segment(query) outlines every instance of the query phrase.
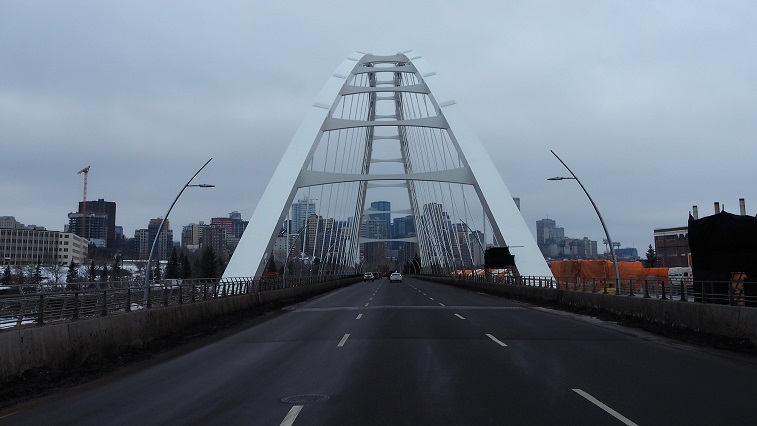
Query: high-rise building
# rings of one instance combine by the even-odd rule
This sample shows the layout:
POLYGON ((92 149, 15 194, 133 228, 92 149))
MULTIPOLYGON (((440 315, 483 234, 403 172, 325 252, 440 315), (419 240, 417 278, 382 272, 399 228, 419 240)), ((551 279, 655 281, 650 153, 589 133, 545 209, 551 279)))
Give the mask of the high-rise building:
POLYGON ((241 219, 241 214, 237 211, 229 213, 229 217, 223 217, 211 218, 211 225, 222 227, 226 230, 226 236, 225 238, 228 250, 233 251, 238 243, 249 222, 241 219))
POLYGON ((415 228, 414 219, 412 215, 407 216, 398 218, 395 218, 393 222, 392 233, 392 238, 404 238, 414 236, 416 233, 415 228))
POLYGON ((71 232, 83 237, 88 240, 88 243, 102 248, 107 248, 108 244, 108 215, 100 213, 90 213, 92 212, 80 213, 68 213, 69 224, 63 228, 68 232, 71 232))
POLYGON ((211 225, 209 226, 204 226, 203 235, 200 242, 200 248, 204 250, 207 247, 212 248, 216 255, 224 260, 228 257, 227 236, 226 230, 223 226, 211 225))
MULTIPOLYGON (((157 235, 162 219, 158 218, 156 219, 150 219, 147 229, 140 229, 135 231, 135 238, 138 248, 137 252, 140 259, 148 259, 150 251, 157 235)), ((170 257, 173 247, 173 232, 170 228, 170 222, 166 220, 157 243, 153 256, 153 260, 164 260, 170 257)))
POLYGON ((103 199, 99 199, 95 201, 86 201, 86 210, 83 209, 83 202, 79 202, 79 213, 86 211, 88 215, 92 213, 99 215, 106 215, 105 223, 106 229, 106 247, 111 249, 115 247, 116 231, 116 203, 106 201, 103 199))
POLYGON ((391 234, 391 203, 388 201, 377 201, 371 203, 370 207, 370 211, 385 212, 387 213, 373 213, 369 214, 369 218, 373 220, 381 220, 385 221, 386 225, 386 234, 382 236, 375 238, 389 238, 391 234))
POLYGON ((303 227, 307 218, 311 215, 316 213, 316 207, 314 201, 306 197, 292 204, 290 217, 291 221, 291 233, 298 233, 303 227))
POLYGON ((68 217, 69 221, 66 230, 74 233, 87 239, 90 244, 110 249, 115 249, 116 243, 116 202, 108 202, 103 199, 99 199, 95 201, 79 202, 78 211, 74 213, 69 213, 68 217))

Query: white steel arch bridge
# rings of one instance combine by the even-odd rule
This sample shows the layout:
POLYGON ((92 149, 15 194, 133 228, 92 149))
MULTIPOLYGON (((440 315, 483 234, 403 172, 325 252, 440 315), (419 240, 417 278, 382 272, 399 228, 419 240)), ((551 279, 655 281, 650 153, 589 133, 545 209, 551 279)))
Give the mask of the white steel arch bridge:
POLYGON ((387 56, 356 52, 347 57, 329 79, 297 131, 263 194, 225 271, 224 277, 260 276, 277 265, 298 265, 297 273, 317 274, 357 272, 380 260, 395 263, 418 258, 423 272, 446 272, 472 268, 483 263, 483 249, 488 246, 510 247, 515 259, 517 273, 524 276, 552 277, 551 273, 519 210, 484 147, 461 117, 460 107, 427 61, 417 53, 409 51, 387 56))

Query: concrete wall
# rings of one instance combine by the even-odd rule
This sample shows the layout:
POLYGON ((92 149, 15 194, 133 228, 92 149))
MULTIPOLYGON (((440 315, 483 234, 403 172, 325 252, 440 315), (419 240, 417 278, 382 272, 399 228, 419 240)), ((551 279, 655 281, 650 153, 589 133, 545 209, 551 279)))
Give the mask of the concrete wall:
POLYGON ((17 327, 0 332, 0 383, 29 369, 45 366, 58 369, 65 369, 78 366, 92 358, 111 357, 130 347, 140 347, 154 340, 171 335, 193 325, 228 314, 286 299, 309 297, 358 282, 360 277, 247 295, 233 296, 188 304, 114 314, 106 316, 82 319, 76 321, 40 326, 17 327))
POLYGON ((738 339, 748 340, 757 344, 757 308, 687 302, 673 300, 645 299, 640 297, 618 296, 599 292, 595 293, 548 288, 499 284, 461 280, 450 278, 423 278, 436 282, 526 301, 546 301, 574 307, 599 309, 627 317, 634 317, 650 322, 687 330, 738 339))

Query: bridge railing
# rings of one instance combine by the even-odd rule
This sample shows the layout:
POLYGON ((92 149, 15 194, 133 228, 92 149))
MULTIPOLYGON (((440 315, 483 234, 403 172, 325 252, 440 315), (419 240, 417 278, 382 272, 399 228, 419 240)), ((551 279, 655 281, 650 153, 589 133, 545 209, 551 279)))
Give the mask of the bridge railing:
POLYGON ((745 282, 745 277, 735 274, 735 279, 728 281, 695 281, 689 278, 671 278, 649 277, 620 280, 620 289, 616 289, 616 283, 614 279, 580 279, 580 277, 544 277, 501 275, 491 274, 487 275, 465 274, 454 274, 453 278, 474 281, 498 283, 506 285, 519 285, 559 289, 571 291, 598 293, 664 300, 673 300, 685 302, 722 304, 736 306, 757 307, 757 282, 745 282))
POLYGON ((219 298, 273 291, 282 289, 306 286, 328 281, 351 277, 337 275, 280 279, 224 278, 162 280, 146 287, 141 279, 101 282, 82 282, 62 284, 18 285, 0 286, 0 329, 29 324, 36 324, 40 325, 63 321, 70 321, 93 316, 103 316, 118 312, 124 312, 192 303, 219 298))

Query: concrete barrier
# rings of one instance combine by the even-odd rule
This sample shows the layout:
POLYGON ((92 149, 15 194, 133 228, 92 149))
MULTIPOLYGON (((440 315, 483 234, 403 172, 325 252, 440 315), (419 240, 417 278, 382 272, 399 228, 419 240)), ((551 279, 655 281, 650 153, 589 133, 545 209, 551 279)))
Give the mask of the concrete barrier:
POLYGON ((44 366, 56 369, 68 369, 77 367, 91 359, 114 357, 128 348, 141 347, 155 340, 174 334, 199 323, 225 315, 283 300, 295 298, 306 298, 358 282, 361 278, 349 278, 302 286, 244 295, 224 297, 192 303, 152 309, 146 309, 41 326, 26 326, 0 331, 0 383, 31 369, 44 366))
POLYGON ((743 340, 757 344, 757 309, 749 307, 697 303, 672 300, 649 299, 635 297, 575 291, 541 287, 511 285, 472 281, 438 277, 417 277, 430 281, 525 301, 556 303, 572 307, 597 309, 625 317, 632 317, 648 322, 685 330, 743 340))

